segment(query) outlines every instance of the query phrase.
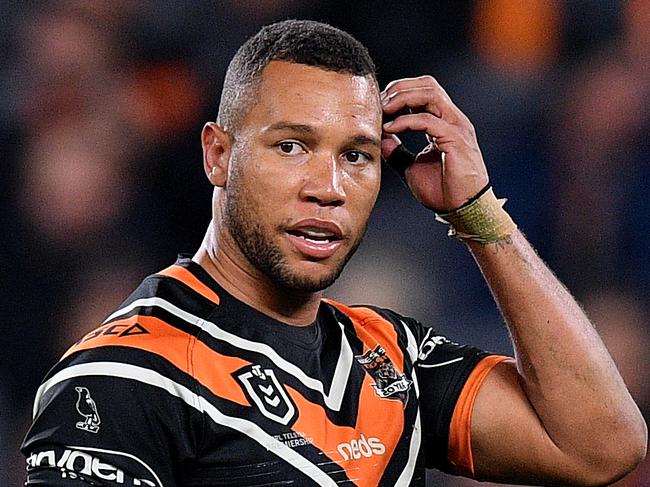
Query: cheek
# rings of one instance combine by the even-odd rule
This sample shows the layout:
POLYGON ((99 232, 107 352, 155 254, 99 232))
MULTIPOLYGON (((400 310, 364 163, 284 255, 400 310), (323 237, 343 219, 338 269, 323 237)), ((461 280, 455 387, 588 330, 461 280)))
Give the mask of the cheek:
POLYGON ((296 171, 274 160, 274 154, 267 148, 256 144, 243 149, 234 162, 233 171, 242 186, 246 187, 249 197, 256 201, 272 204, 281 198, 282 193, 286 192, 286 188, 292 184, 292 180, 296 175, 296 171))
POLYGON ((255 220, 257 225, 267 229, 275 226, 280 218, 281 220, 288 206, 286 186, 286 177, 283 178, 266 172, 250 171, 237 180, 239 188, 238 197, 241 205, 246 208, 249 219, 255 220))
POLYGON ((258 209, 260 202, 265 200, 268 191, 266 187, 268 185, 269 177, 262 173, 260 159, 250 147, 241 144, 235 147, 231 158, 228 179, 228 189, 230 193, 236 196, 240 203, 250 209, 258 209))
POLYGON ((368 213, 372 210, 377 199, 380 187, 380 172, 379 168, 369 168, 368 170, 354 178, 351 178, 351 192, 354 196, 354 200, 357 206, 362 208, 366 208, 368 213))

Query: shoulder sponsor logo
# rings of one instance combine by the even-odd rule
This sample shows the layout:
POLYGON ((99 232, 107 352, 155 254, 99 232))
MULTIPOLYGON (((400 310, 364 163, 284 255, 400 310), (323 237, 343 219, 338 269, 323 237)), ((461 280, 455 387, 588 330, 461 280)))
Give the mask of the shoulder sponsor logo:
POLYGON ((338 452, 342 456, 344 460, 357 459, 364 457, 369 458, 374 455, 383 455, 387 450, 379 438, 375 437, 371 437, 367 438, 362 434, 359 439, 354 439, 349 442, 340 443, 337 447, 338 452))
POLYGON ((408 391, 412 383, 405 374, 398 374, 391 360, 381 346, 377 345, 374 349, 369 350, 362 355, 355 356, 356 360, 361 364, 369 375, 375 380, 375 384, 372 385, 377 395, 382 398, 399 400, 406 404, 408 397, 408 391))
POLYGON ((138 323, 114 323, 102 326, 90 332, 80 339, 75 345, 78 345, 92 339, 102 336, 109 336, 114 335, 121 338, 136 335, 141 335, 150 333, 144 326, 138 323))
POLYGON ((115 485, 153 487, 163 487, 152 475, 146 475, 142 478, 132 477, 123 470, 87 451, 83 451, 72 448, 63 448, 40 451, 33 453, 27 458, 27 468, 28 472, 41 468, 58 468, 61 473, 61 478, 78 479, 94 485, 97 480, 113 482, 115 485))
POLYGON ((433 336, 433 330, 429 329, 422 342, 419 348, 418 352, 418 360, 422 361, 426 360, 436 347, 443 344, 452 342, 443 336, 433 336))
POLYGON ((283 425, 287 425, 295 419, 296 413, 296 408, 283 387, 278 380, 273 370, 268 368, 263 370, 260 365, 253 364, 240 369, 239 373, 237 377, 252 400, 264 416, 283 425))
POLYGON ((84 417, 84 420, 76 423, 76 428, 87 432, 96 433, 99 431, 99 426, 101 423, 96 404, 90 394, 89 390, 85 387, 77 386, 75 389, 78 395, 76 404, 76 408, 79 414, 84 417))

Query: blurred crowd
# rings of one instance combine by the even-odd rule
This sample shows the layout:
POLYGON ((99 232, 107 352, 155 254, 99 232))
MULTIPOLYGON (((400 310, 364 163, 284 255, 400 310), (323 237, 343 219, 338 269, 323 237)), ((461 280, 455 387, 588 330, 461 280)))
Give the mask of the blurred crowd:
MULTIPOLYGON (((25 462, 17 450, 30 421, 32 399, 42 377, 69 345, 101 322, 144 276, 171 264, 179 252, 194 252, 209 221, 211 189, 203 174, 199 134, 204 122, 215 119, 223 74, 237 47, 263 24, 286 18, 312 18, 343 28, 367 45, 376 62, 382 86, 393 79, 429 73, 436 77, 475 125, 497 195, 508 197, 507 209, 544 258, 584 305, 611 351, 635 399, 650 420, 650 99, 650 0, 402 0, 398 2, 311 0, 167 0, 156 2, 129 0, 66 0, 34 1, 4 0, 0 26, 0 200, 0 315, 3 341, 0 368, 0 484, 22 485, 25 462)), ((329 295, 345 301, 380 304, 417 318, 456 339, 499 352, 511 353, 507 334, 487 290, 463 245, 446 237, 444 228, 413 200, 396 176, 386 169, 381 194, 364 245, 329 295)), ((650 465, 648 461, 620 486, 650 486, 650 465)), ((470 481, 432 472, 429 485, 448 487, 474 485, 470 481)))

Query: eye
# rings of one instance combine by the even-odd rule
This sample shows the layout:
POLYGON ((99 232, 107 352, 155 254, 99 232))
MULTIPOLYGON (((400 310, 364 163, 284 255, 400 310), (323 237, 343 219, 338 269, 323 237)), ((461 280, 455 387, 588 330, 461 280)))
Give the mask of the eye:
POLYGON ((296 155, 305 151, 300 144, 294 141, 281 141, 277 146, 282 154, 291 155, 296 155))
POLYGON ((356 165, 363 164, 369 161, 371 158, 369 155, 359 151, 354 150, 344 153, 343 155, 346 161, 351 164, 356 165))

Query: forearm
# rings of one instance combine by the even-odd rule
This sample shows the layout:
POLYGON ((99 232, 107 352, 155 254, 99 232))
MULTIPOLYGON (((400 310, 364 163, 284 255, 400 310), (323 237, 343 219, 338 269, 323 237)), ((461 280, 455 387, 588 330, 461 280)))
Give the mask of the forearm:
POLYGON ((602 341, 578 304, 542 261, 519 231, 515 231, 511 238, 487 245, 469 241, 468 245, 486 280, 505 319, 513 341, 521 385, 550 438, 561 451, 582 454, 587 461, 592 452, 606 448, 614 448, 618 451, 638 446, 641 435, 645 444, 646 427, 642 418, 602 341))

